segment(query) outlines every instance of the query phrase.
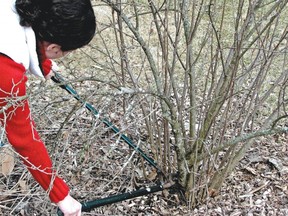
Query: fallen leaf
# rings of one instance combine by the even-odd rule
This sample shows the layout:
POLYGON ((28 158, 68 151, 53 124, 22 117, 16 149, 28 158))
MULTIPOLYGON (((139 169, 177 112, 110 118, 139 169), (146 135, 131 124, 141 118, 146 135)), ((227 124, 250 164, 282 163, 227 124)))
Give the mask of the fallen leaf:
POLYGON ((6 176, 10 175, 13 170, 13 169, 15 165, 14 157, 14 153, 8 148, 7 147, 3 147, 3 149, 1 151, 0 157, 1 173, 5 176, 6 176))
POLYGON ((254 169, 250 167, 246 167, 245 170, 249 173, 255 176, 257 175, 257 171, 254 169))
POLYGON ((19 180, 19 182, 18 182, 22 192, 25 193, 23 192, 27 192, 28 188, 28 186, 25 180, 19 180))
POLYGON ((147 177, 148 180, 152 181, 156 179, 157 175, 157 174, 156 170, 154 170, 150 173, 149 174, 147 177))
POLYGON ((281 160, 273 158, 269 158, 268 161, 270 163, 281 173, 283 169, 284 168, 282 163, 281 160))

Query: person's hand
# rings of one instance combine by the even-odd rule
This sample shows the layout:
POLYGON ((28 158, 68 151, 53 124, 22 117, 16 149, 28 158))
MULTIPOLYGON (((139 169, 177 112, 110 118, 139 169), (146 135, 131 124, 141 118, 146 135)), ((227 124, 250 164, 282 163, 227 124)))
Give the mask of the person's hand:
POLYGON ((51 70, 45 77, 46 80, 52 79, 50 78, 52 77, 56 74, 51 70))
POLYGON ((54 72, 55 70, 55 72, 59 72, 60 70, 57 64, 53 60, 49 59, 45 59, 42 63, 43 74, 46 80, 48 80, 55 75, 54 72))
POLYGON ((80 203, 68 194, 63 200, 57 203, 57 205, 60 209, 64 215, 65 216, 80 216, 81 214, 81 207, 82 207, 81 203, 80 203))
POLYGON ((56 74, 52 71, 50 71, 50 73, 45 76, 46 81, 47 80, 52 79, 50 78, 56 74))

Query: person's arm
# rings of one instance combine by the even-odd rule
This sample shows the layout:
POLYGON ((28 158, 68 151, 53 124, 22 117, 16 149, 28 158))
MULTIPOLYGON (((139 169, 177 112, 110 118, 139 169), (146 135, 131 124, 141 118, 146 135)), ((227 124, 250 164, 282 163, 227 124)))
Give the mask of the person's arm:
MULTIPOLYGON (((8 140, 15 150, 21 157, 25 164, 28 168, 34 178, 43 188, 49 195, 50 199, 60 207, 63 212, 67 209, 75 208, 76 205, 68 206, 74 199, 69 194, 69 188, 65 182, 60 178, 56 174, 52 167, 52 163, 49 156, 46 148, 44 144, 41 140, 35 128, 34 120, 33 122, 27 99, 19 101, 19 98, 26 95, 26 85, 27 79, 23 65, 16 63, 8 57, 0 54, 0 69, 1 73, 0 86, 0 109, 6 106, 13 105, 0 114, 0 121, 5 130, 8 140)), ((81 211, 81 206, 79 209, 79 202, 74 201, 78 203, 78 212, 81 211)))
POLYGON ((38 182, 49 195, 51 201, 57 203, 65 198, 69 194, 69 189, 66 183, 60 178, 56 174, 52 167, 52 163, 49 156, 45 146, 41 140, 35 128, 34 122, 31 118, 31 115, 27 100, 25 100, 20 104, 16 106, 11 107, 5 112, 8 117, 5 122, 5 128, 8 139, 10 143, 14 148, 16 152, 20 154, 24 163, 27 167, 36 181, 38 182))
POLYGON ((65 182, 61 178, 60 179, 52 168, 52 164, 46 149, 37 132, 35 129, 34 123, 31 118, 28 102, 24 100, 23 106, 19 106, 10 110, 14 113, 6 121, 6 130, 7 136, 9 141, 17 152, 21 155, 22 159, 34 178, 42 187, 49 195, 51 201, 57 204, 57 205, 65 215, 70 215, 81 216, 81 204, 69 195, 69 189, 65 182))
POLYGON ((39 136, 35 128, 35 125, 32 119, 30 109, 27 100, 18 100, 22 97, 26 95, 26 86, 27 78, 25 74, 25 69, 22 65, 15 62, 11 59, 2 55, 0 58, 0 67, 1 74, 0 89, 1 87, 0 96, 1 99, 0 106, 4 107, 6 101, 9 101, 10 107, 6 109, 4 114, 0 114, 1 122, 4 127, 9 142, 20 155, 25 164, 35 179, 49 195, 51 201, 57 203, 65 198, 69 194, 69 189, 66 183, 60 178, 56 174, 52 167, 52 163, 49 156, 46 148, 39 136))

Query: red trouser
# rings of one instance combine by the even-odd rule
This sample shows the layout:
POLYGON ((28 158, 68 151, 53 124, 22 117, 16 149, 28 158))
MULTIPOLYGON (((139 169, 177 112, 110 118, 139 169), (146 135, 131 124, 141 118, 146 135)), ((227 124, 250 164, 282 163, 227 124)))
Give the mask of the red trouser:
POLYGON ((17 63, 5 56, 0 54, 0 110, 2 110, 3 106, 10 107, 0 114, 0 121, 5 129, 8 140, 15 150, 17 152, 21 155, 23 161, 35 179, 49 194, 51 201, 56 203, 64 199, 69 194, 69 189, 63 180, 56 176, 54 171, 52 168, 52 164, 44 143, 41 140, 35 128, 31 115, 27 99, 19 100, 19 97, 26 95, 26 85, 27 78, 25 74, 25 68, 21 65, 17 63))

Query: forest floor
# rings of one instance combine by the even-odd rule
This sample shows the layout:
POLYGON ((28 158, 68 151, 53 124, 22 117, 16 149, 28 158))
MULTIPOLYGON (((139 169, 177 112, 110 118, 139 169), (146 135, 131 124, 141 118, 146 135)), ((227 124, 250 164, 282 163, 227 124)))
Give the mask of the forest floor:
MULTIPOLYGON (((180 193, 171 193, 168 191, 159 192, 100 207, 92 211, 83 213, 83 215, 181 215, 226 215, 235 216, 246 215, 250 216, 259 215, 276 215, 283 216, 288 215, 288 149, 287 134, 271 137, 266 137, 260 141, 256 141, 245 157, 237 167, 235 171, 227 178, 219 194, 215 197, 209 198, 202 204, 193 209, 189 209, 180 201, 181 197, 180 193)), ((84 160, 78 164, 70 158, 73 157, 73 152, 81 152, 81 150, 72 148, 67 150, 62 159, 61 172, 70 185, 72 189, 71 193, 79 200, 85 201, 120 193, 124 191, 131 191, 137 187, 141 188, 141 184, 146 185, 150 185, 154 180, 147 183, 139 178, 141 171, 134 165, 127 165, 124 169, 121 161, 124 157, 118 157, 109 153, 111 146, 103 146, 100 141, 99 144, 89 148, 84 154, 84 160)), ((56 206, 50 203, 46 195, 33 180, 16 156, 14 170, 7 175, 0 174, 0 215, 56 215, 56 206)), ((128 147, 122 146, 121 149, 117 147, 112 150, 117 152, 127 153, 130 151, 128 147)), ((2 147, 1 152, 7 148, 2 147)))

